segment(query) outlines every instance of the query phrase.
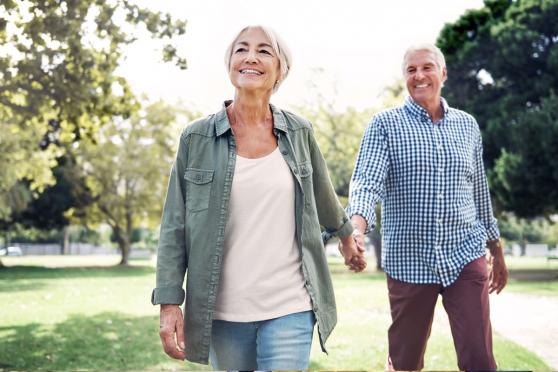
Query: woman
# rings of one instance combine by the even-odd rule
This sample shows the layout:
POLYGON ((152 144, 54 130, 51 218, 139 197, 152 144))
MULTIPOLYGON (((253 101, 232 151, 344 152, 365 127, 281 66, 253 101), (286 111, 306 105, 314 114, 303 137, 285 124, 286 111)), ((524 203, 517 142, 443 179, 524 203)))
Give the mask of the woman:
POLYGON ((333 292, 320 232, 320 225, 339 236, 346 264, 351 270, 360 271, 366 266, 362 251, 357 248, 351 235, 353 229, 338 201, 328 176, 326 165, 313 136, 310 124, 304 119, 270 105, 270 98, 288 74, 291 62, 287 47, 272 30, 261 26, 245 27, 234 39, 224 57, 235 92, 234 101, 226 101, 222 110, 185 128, 181 136, 176 161, 173 165, 162 219, 157 268, 157 285, 152 296, 152 304, 161 304, 160 333, 165 352, 172 357, 207 364, 208 358, 215 370, 248 370, 307 369, 314 323, 317 322, 322 349, 337 320, 333 292), (188 268, 184 322, 179 305, 184 301, 183 279, 188 268))

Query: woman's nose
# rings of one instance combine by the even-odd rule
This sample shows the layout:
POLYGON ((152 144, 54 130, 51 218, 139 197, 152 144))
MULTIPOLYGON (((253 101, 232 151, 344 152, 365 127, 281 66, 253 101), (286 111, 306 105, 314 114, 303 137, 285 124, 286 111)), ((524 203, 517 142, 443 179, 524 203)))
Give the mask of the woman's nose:
POLYGON ((256 63, 257 61, 257 52, 254 50, 249 50, 247 54, 246 55, 246 62, 252 63, 256 63))

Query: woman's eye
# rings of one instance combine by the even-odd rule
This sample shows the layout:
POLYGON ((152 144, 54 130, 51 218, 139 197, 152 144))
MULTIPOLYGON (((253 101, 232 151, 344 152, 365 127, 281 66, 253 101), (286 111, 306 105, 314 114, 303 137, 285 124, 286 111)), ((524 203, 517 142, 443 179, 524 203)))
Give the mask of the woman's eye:
POLYGON ((271 55, 271 53, 269 51, 265 50, 260 50, 259 52, 264 54, 271 55))
POLYGON ((244 48, 240 47, 242 48, 238 48, 235 50, 235 54, 236 53, 246 52, 246 48, 244 48))

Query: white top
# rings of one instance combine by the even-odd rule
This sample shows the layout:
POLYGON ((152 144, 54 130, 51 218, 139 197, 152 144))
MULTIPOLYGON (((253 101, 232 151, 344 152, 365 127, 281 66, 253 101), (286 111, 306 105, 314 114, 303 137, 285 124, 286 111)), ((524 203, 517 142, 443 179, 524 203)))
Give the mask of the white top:
POLYGON ((311 300, 305 287, 300 255, 295 234, 295 183, 290 170, 277 147, 272 153, 261 158, 249 159, 237 155, 230 200, 229 213, 226 227, 221 278, 215 306, 214 319, 240 322, 261 321, 312 309, 311 300))

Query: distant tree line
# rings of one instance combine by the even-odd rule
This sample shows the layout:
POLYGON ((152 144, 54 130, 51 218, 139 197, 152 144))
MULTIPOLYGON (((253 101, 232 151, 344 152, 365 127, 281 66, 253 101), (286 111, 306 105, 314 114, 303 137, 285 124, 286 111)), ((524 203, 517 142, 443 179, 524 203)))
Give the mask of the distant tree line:
MULTIPOLYGON (((163 59, 186 69, 186 61, 176 50, 176 38, 184 34, 186 23, 169 15, 144 9, 124 0, 110 2, 82 0, 44 0, 35 2, 3 1, 0 5, 0 122, 0 229, 5 235, 18 229, 63 230, 71 223, 85 225, 93 229, 101 223, 109 225, 122 254, 121 264, 127 264, 134 233, 140 228, 156 229, 166 186, 169 166, 172 161, 180 127, 199 114, 194 110, 139 98, 132 93, 126 80, 116 73, 125 45, 132 43, 138 32, 146 32, 163 41, 163 59)), ((438 36, 437 43, 446 56, 449 76, 442 93, 451 105, 475 115, 483 135, 485 164, 503 236, 509 240, 524 242, 538 239, 552 243, 558 235, 551 221, 558 212, 558 73, 558 0, 486 0, 483 8, 468 11, 456 21, 445 26, 438 36)), ((351 175, 362 134, 373 112, 402 103, 405 92, 402 81, 387 87, 380 104, 367 110, 336 110, 334 99, 328 99, 316 88, 309 103, 297 109, 312 121, 320 147, 326 158, 335 190, 345 202, 351 175)), ((69 234, 67 230, 62 240, 67 241, 69 234)))

